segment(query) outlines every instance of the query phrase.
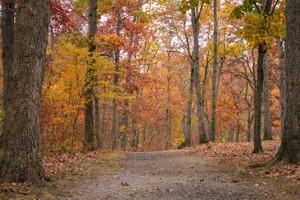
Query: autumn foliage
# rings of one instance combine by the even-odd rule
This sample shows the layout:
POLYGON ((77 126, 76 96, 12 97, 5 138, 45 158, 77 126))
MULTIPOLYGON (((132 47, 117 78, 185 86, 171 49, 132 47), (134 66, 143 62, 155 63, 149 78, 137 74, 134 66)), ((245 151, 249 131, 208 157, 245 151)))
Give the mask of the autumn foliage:
MULTIPOLYGON (((95 62, 95 83, 97 87, 95 95, 99 100, 99 121, 100 129, 97 141, 101 139, 102 149, 110 149, 113 138, 111 131, 112 127, 112 100, 117 99, 117 122, 120 143, 126 134, 126 150, 138 150, 142 151, 172 149, 179 147, 184 141, 184 131, 189 94, 190 72, 189 41, 193 40, 191 25, 189 21, 189 1, 178 2, 174 1, 150 1, 145 2, 136 0, 116 1, 99 1, 97 33, 92 42, 96 45, 95 62), (115 70, 115 51, 120 51, 120 70, 115 70), (121 12, 121 35, 117 34, 118 12, 121 12), (113 82, 116 74, 119 78, 119 85, 115 86, 113 82), (186 7, 186 12, 181 12, 180 8, 186 7)), ((278 50, 275 41, 284 35, 283 18, 283 5, 278 5, 273 16, 266 19, 269 26, 269 33, 260 34, 258 24, 264 19, 251 11, 244 16, 239 16, 239 3, 226 1, 220 5, 219 22, 218 88, 216 142, 239 142, 251 140, 253 127, 253 103, 255 80, 255 71, 257 54, 254 42, 259 42, 258 38, 268 42, 269 53, 271 118, 273 132, 276 140, 280 138, 280 112, 281 106, 278 50)), ((66 152, 79 152, 83 149, 84 133, 84 81, 89 57, 88 51, 87 26, 88 0, 59 1, 53 0, 51 6, 51 22, 48 53, 44 77, 42 109, 42 144, 45 155, 66 152)), ((203 86, 201 91, 204 98, 206 133, 210 131, 212 70, 213 58, 213 40, 212 5, 205 1, 199 21, 201 29, 200 34, 200 79, 203 86)), ((192 145, 198 144, 197 121, 197 113, 195 105, 196 97, 193 97, 191 128, 192 145)))

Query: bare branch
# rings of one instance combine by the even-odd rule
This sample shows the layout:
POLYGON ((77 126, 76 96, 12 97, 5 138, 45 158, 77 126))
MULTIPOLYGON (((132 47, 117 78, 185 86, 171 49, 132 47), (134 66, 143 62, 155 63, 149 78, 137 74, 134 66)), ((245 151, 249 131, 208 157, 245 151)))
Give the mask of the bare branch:
POLYGON ((271 12, 268 14, 269 16, 273 15, 274 12, 276 7, 280 1, 281 0, 277 0, 274 5, 271 12))
POLYGON ((251 0, 255 7, 258 13, 261 14, 261 11, 258 5, 257 6, 257 1, 255 0, 251 0))

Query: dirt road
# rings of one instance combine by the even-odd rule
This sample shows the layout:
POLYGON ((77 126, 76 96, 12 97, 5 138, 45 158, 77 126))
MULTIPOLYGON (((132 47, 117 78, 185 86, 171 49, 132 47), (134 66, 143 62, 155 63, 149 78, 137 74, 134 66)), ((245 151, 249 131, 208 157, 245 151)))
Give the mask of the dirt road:
POLYGON ((135 153, 126 153, 124 158, 118 161, 118 170, 111 172, 99 173, 90 178, 82 177, 76 178, 76 180, 66 181, 64 183, 67 189, 65 196, 60 198, 63 200, 92 200, 96 199, 123 200, 131 200, 135 199, 140 200, 213 200, 233 200, 276 199, 274 196, 270 196, 272 192, 269 190, 268 185, 254 183, 250 180, 241 180, 238 173, 231 169, 219 166, 215 163, 198 157, 188 156, 181 151, 163 151, 165 152, 135 153))

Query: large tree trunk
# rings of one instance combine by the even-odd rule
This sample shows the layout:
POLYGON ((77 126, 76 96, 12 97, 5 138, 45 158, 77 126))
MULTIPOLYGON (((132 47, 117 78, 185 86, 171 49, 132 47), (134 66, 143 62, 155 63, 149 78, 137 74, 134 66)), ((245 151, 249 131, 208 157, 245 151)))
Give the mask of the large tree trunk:
MULTIPOLYGON (((3 67, 3 89, 4 87, 3 93, 3 97, 7 96, 6 91, 7 93, 7 85, 9 72, 11 68, 11 66, 13 59, 13 52, 14 32, 14 14, 15 4, 13 0, 9 1, 1 1, 2 9, 2 22, 1 26, 2 30, 2 49, 3 49, 2 53, 3 67)), ((4 109, 6 103, 4 98, 3 103, 4 109)))
POLYGON ((216 109, 217 103, 217 79, 218 59, 218 27, 217 8, 217 0, 214 0, 213 4, 214 16, 214 60, 213 65, 212 84, 212 102, 211 113, 212 113, 211 120, 210 135, 210 139, 213 143, 215 140, 216 131, 217 115, 216 109))
MULTIPOLYGON (((118 148, 119 133, 118 126, 118 120, 117 111, 118 103, 116 98, 113 98, 112 107, 112 129, 113 141, 112 148, 113 150, 117 150, 118 148)), ((114 86, 114 92, 116 96, 118 92, 119 81, 120 61, 120 51, 118 48, 115 52, 115 72, 113 80, 114 86)), ((121 10, 119 9, 116 14, 117 14, 117 21, 116 34, 121 37, 122 21, 121 10)))
POLYGON ((5 85, 7 89, 4 97, 5 107, 5 115, 3 125, 3 138, 5 142, 3 148, 3 153, 0 159, 0 182, 20 182, 31 181, 35 182, 45 177, 42 163, 39 134, 41 134, 40 113, 43 75, 45 62, 48 31, 49 22, 50 4, 50 0, 33 0, 31 1, 19 0, 16 16, 15 32, 13 46, 13 56, 11 68, 8 72, 5 85))
POLYGON ((89 49, 89 57, 86 77, 85 82, 85 89, 84 93, 85 99, 85 132, 84 145, 84 149, 89 151, 94 149, 94 109, 93 105, 95 93, 94 89, 95 83, 95 61, 93 57, 96 49, 96 46, 93 41, 96 34, 97 28, 97 0, 90 0, 89 3, 88 27, 89 49))
POLYGON ((271 116, 270 109, 270 95, 269 76, 269 71, 268 56, 268 52, 266 52, 264 56, 264 62, 263 67, 264 67, 263 71, 264 75, 263 86, 263 105, 264 111, 263 109, 264 119, 264 134, 263 136, 264 140, 271 140, 273 139, 272 132, 271 116))
POLYGON ((202 6, 200 11, 199 12, 199 7, 196 7, 191 9, 192 13, 192 16, 191 21, 192 19, 193 37, 194 43, 192 55, 192 66, 194 69, 194 73, 196 97, 197 112, 198 126, 199 143, 201 144, 203 143, 207 143, 207 138, 204 123, 204 101, 202 95, 201 88, 200 73, 199 48, 199 35, 200 33, 199 18, 202 8, 202 6))
MULTIPOLYGON (((2 47, 3 79, 3 109, 5 109, 7 103, 5 98, 7 90, 8 75, 11 68, 11 66, 13 58, 13 53, 14 31, 14 14, 15 4, 12 2, 14 1, 8 2, 1 1, 2 11, 2 22, 1 26, 2 30, 1 29, 2 43, 2 47)), ((5 141, 3 141, 1 131, 0 133, 0 155, 1 153, 1 148, 3 147, 3 143, 5 143, 5 141)))
POLYGON ((273 164, 281 161, 289 163, 300 163, 300 65, 300 43, 299 45, 300 37, 300 1, 296 0, 290 0, 286 2, 286 25, 287 29, 286 34, 286 53, 285 57, 286 77, 286 96, 285 113, 283 121, 283 135, 281 144, 280 148, 278 152, 274 158, 269 164, 273 164))
POLYGON ((264 77, 263 68, 264 56, 266 52, 267 51, 265 46, 263 45, 259 45, 258 49, 258 53, 257 72, 257 77, 255 86, 254 103, 254 134, 253 132, 254 140, 254 148, 253 153, 259 153, 263 151, 261 141, 261 115, 262 101, 263 83, 264 77))

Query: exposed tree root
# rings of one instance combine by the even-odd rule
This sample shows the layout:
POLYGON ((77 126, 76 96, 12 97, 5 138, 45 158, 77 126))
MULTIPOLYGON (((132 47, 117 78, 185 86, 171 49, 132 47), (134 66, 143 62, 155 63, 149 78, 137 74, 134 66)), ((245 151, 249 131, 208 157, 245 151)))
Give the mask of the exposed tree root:
POLYGON ((283 160, 283 154, 282 147, 281 145, 275 156, 270 160, 268 162, 256 164, 254 165, 250 165, 249 168, 270 168, 281 163, 284 164, 289 163, 283 160))

